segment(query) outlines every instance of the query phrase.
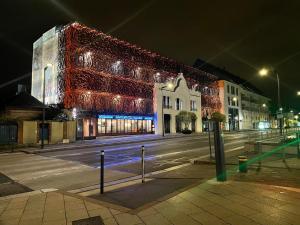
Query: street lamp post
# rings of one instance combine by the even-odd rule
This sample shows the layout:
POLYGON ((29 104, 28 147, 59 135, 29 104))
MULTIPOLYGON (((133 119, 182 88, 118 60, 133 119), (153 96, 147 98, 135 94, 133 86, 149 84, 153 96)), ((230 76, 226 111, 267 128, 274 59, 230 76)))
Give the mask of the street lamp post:
MULTIPOLYGON (((280 92, 280 80, 278 72, 273 68, 271 68, 272 73, 275 74, 276 74, 277 84, 277 91, 278 109, 281 109, 281 105, 280 92)), ((260 75, 263 76, 267 76, 269 72, 269 70, 265 68, 262 68, 259 72, 260 75)), ((283 123, 282 122, 283 118, 279 118, 280 133, 282 136, 282 127, 283 123)), ((282 110, 279 111, 282 112, 282 110)))
POLYGON ((43 100, 42 104, 43 102, 42 115, 42 123, 41 138, 41 149, 45 148, 44 147, 44 129, 45 125, 44 127, 45 121, 45 74, 48 67, 46 67, 44 68, 43 81, 43 100))

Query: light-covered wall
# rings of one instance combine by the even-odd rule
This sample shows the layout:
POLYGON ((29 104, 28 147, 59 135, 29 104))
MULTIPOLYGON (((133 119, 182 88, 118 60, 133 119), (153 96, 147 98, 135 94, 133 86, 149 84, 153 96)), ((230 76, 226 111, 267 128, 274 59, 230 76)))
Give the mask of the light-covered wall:
POLYGON ((23 123, 22 130, 23 128, 22 137, 22 143, 20 144, 36 144, 37 142, 37 135, 38 131, 37 130, 37 121, 23 121, 23 123))
POLYGON ((187 87, 186 81, 183 74, 179 74, 177 78, 171 81, 164 83, 155 83, 153 94, 154 93, 153 99, 154 109, 154 118, 155 134, 162 134, 163 130, 162 123, 162 106, 163 96, 170 96, 170 102, 171 108, 164 108, 163 111, 164 114, 169 114, 171 118, 170 121, 170 133, 176 133, 176 116, 181 110, 176 110, 175 105, 176 98, 182 99, 182 110, 186 111, 191 111, 190 106, 190 101, 193 100, 196 102, 196 106, 197 110, 193 111, 197 117, 195 129, 196 132, 202 132, 201 102, 201 93, 193 89, 191 90, 187 87))
POLYGON ((58 103, 58 58, 59 36, 59 30, 55 27, 43 34, 33 45, 33 50, 32 73, 32 82, 31 95, 33 96, 42 102, 43 100, 43 80, 45 76, 45 104, 54 104, 58 103))

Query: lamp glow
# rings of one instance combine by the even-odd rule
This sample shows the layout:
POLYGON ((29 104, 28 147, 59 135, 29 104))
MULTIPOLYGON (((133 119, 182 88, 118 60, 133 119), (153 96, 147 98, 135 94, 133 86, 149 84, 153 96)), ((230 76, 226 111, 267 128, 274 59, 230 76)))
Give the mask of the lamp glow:
POLYGON ((269 71, 267 70, 269 69, 263 68, 260 70, 259 71, 259 75, 262 76, 267 76, 269 71))

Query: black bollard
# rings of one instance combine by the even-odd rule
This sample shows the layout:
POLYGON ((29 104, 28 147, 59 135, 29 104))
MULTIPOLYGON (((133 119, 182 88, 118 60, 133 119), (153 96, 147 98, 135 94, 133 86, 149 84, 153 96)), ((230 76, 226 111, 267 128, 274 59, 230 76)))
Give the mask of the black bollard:
POLYGON ((217 181, 225 181, 227 180, 225 164, 224 146, 223 137, 221 131, 221 123, 218 121, 214 121, 214 141, 215 153, 216 169, 217 181))
POLYGON ((144 159, 145 155, 145 151, 144 146, 141 147, 142 155, 141 159, 142 173, 142 183, 146 182, 145 181, 145 160, 144 159))
POLYGON ((103 194, 104 192, 104 150, 101 150, 101 157, 100 162, 101 160, 100 165, 101 163, 100 168, 100 193, 103 194))

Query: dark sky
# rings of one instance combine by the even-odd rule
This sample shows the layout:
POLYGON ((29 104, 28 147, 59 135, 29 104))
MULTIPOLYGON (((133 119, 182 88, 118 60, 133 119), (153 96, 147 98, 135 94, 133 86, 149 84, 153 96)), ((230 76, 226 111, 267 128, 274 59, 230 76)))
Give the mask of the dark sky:
MULTIPOLYGON (((76 20, 125 40, 191 65, 197 57, 201 58, 226 69, 239 76, 248 80, 272 98, 276 99, 276 81, 270 77, 262 78, 257 75, 257 69, 265 65, 275 67, 280 76, 282 84, 282 103, 288 107, 300 109, 300 97, 296 97, 296 91, 300 89, 299 67, 300 63, 300 0, 221 0, 158 0, 154 1, 144 0, 121 1, 105 0, 2 0, 0 10, 1 30, 0 28, 1 69, 0 84, 22 75, 31 72, 32 44, 41 34, 54 26, 68 23, 76 20)), ((9 90, 13 90, 14 85, 9 87, 9 90)))

